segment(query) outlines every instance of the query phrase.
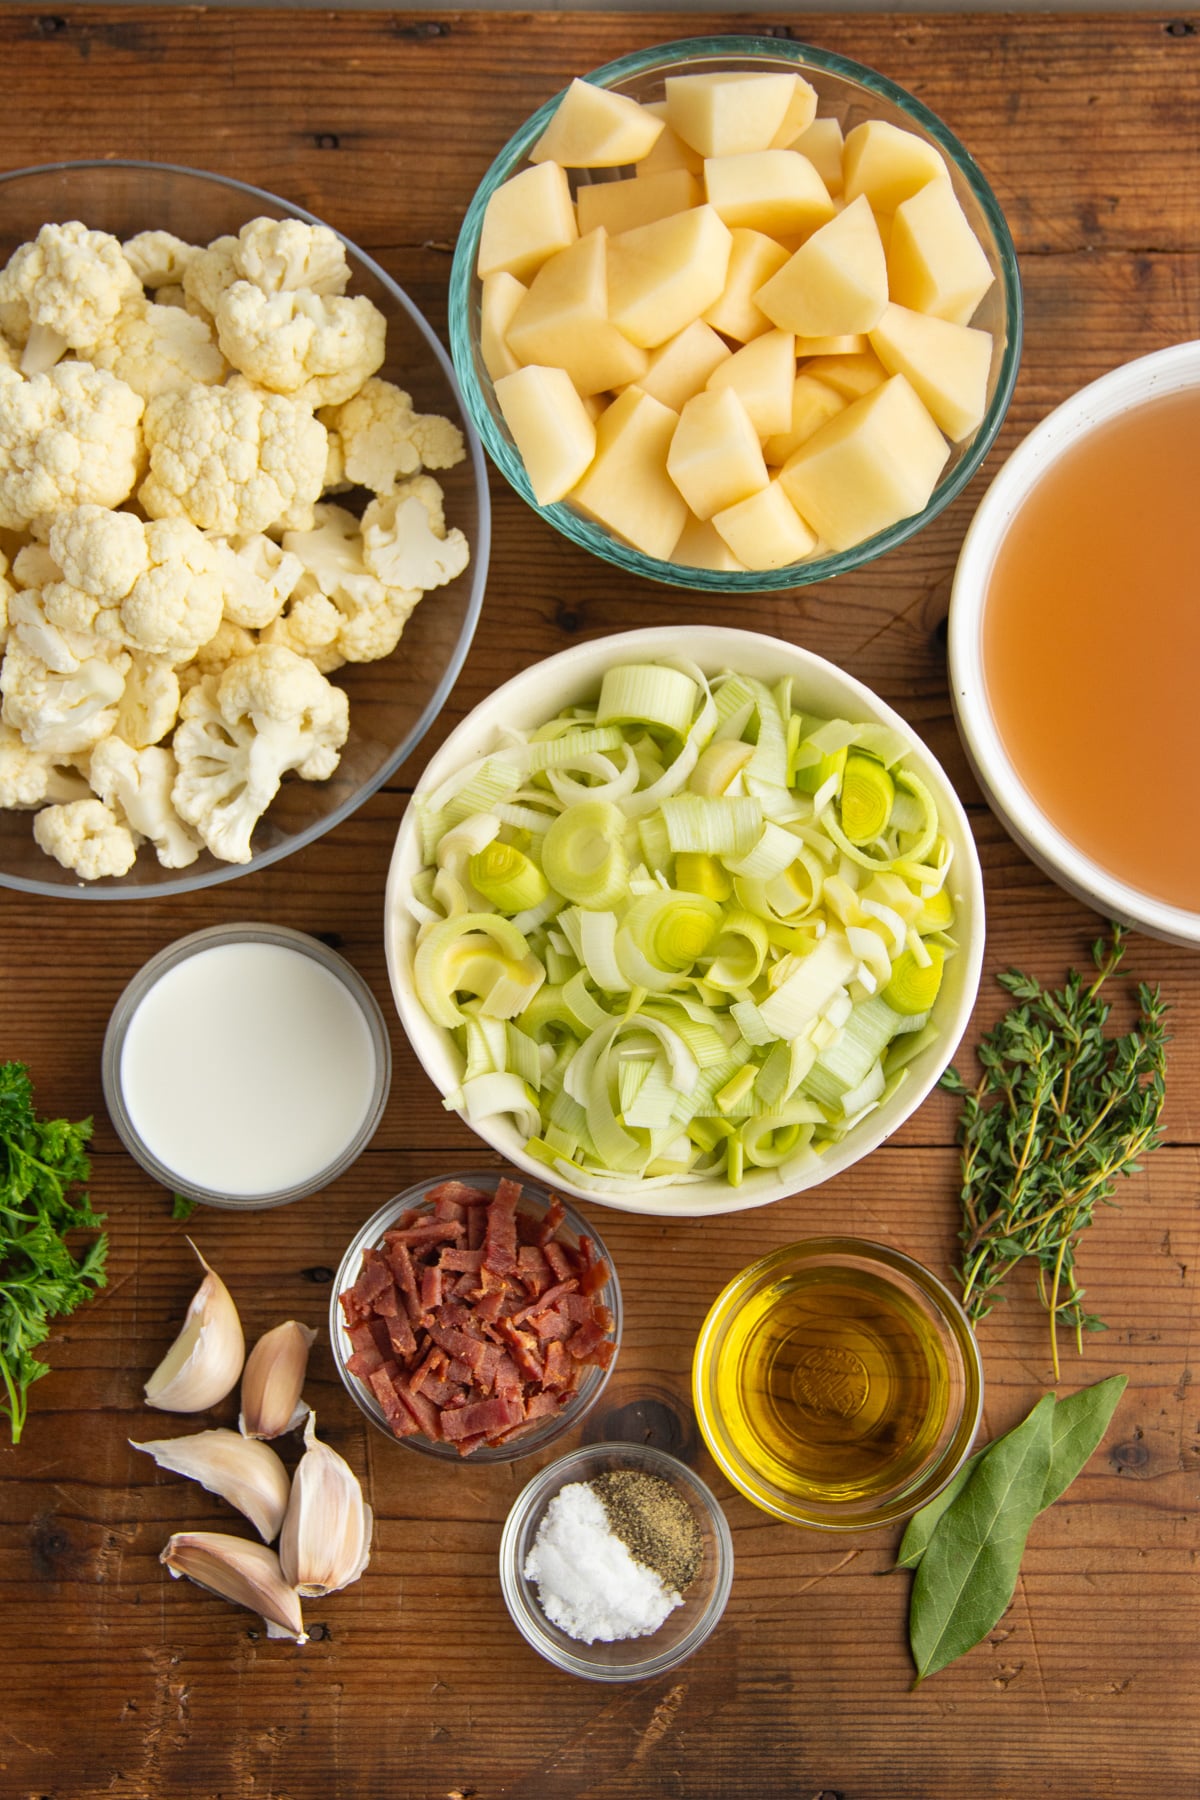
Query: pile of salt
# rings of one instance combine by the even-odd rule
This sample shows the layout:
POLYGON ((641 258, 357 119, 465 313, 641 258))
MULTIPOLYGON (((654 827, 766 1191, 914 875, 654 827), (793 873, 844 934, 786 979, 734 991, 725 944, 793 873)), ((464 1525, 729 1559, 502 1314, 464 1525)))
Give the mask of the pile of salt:
POLYGON ((605 1504, 590 1484, 576 1481, 563 1487, 550 1503, 525 1562, 524 1576, 537 1584, 539 1602, 547 1618, 574 1639, 586 1643, 614 1641, 652 1635, 682 1600, 680 1593, 668 1587, 657 1573, 634 1559, 622 1538, 611 1527, 605 1504))

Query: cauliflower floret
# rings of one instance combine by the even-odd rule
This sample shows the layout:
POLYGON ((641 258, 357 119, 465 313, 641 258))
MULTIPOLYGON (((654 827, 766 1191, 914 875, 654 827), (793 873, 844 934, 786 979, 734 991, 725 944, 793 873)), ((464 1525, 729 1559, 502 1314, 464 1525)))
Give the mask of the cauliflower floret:
POLYGON ((238 248, 231 253, 239 274, 266 294, 305 289, 320 295, 343 295, 351 277, 342 240, 330 228, 293 219, 275 220, 261 216, 244 224, 238 235, 238 248))
POLYGON ((320 589, 314 577, 305 573, 301 578, 283 612, 261 632, 261 641, 265 644, 279 646, 307 659, 322 673, 331 673, 344 665, 346 659, 338 647, 344 617, 336 605, 320 589))
POLYGON ((0 809, 34 809, 49 802, 55 803, 88 797, 88 785, 77 771, 69 767, 60 767, 52 755, 32 749, 15 729, 0 720, 0 809))
POLYGON ((188 661, 216 629, 221 617, 223 593, 216 550, 197 528, 182 518, 141 521, 136 516, 96 507, 78 507, 58 517, 50 531, 51 550, 65 578, 44 588, 45 610, 52 621, 179 662, 188 661))
POLYGON ((286 772, 294 770, 305 779, 324 780, 333 773, 348 732, 348 705, 345 693, 331 685, 309 662, 281 647, 262 644, 232 663, 222 676, 208 676, 185 696, 173 746, 179 768, 172 796, 177 813, 197 830, 210 851, 222 860, 240 863, 251 860, 251 835, 286 772))
POLYGON ((136 860, 137 844, 133 834, 111 809, 98 799, 92 797, 48 806, 36 814, 32 831, 40 848, 66 868, 73 870, 85 880, 125 875, 136 860))
POLYGON ((79 627, 61 624, 47 616, 42 590, 21 587, 13 593, 8 609, 10 642, 19 642, 55 673, 73 673, 103 646, 98 641, 97 635, 84 624, 79 627))
POLYGON ((432 477, 422 474, 399 484, 393 494, 374 499, 364 512, 362 524, 363 557, 368 570, 389 586, 427 590, 447 584, 465 570, 471 557, 466 536, 457 528, 446 531, 442 489, 432 477))
POLYGON ((23 346, 21 368, 30 376, 51 368, 67 349, 87 350, 127 302, 142 295, 141 284, 116 238, 73 222, 43 225, 34 241, 19 246, 0 275, 0 324, 7 336, 23 346))
POLYGON ((0 369, 18 371, 20 357, 18 348, 10 342, 4 335, 0 332, 0 369))
POLYGON ((201 254, 201 247, 188 243, 167 230, 148 230, 137 234, 122 245, 125 256, 144 288, 157 292, 167 286, 181 286, 184 270, 195 257, 201 254))
POLYGON ((49 583, 62 579, 62 572, 46 544, 31 542, 22 545, 13 558, 11 566, 11 578, 17 587, 42 589, 49 583))
POLYGON ((187 261, 182 271, 181 280, 186 298, 187 309, 210 322, 221 294, 241 276, 234 263, 233 254, 240 242, 236 236, 223 236, 216 239, 187 261))
POLYGON ((343 447, 340 434, 337 430, 327 426, 327 459, 322 491, 325 495, 344 492, 352 488, 355 484, 346 478, 343 447))
POLYGON ((295 397, 313 406, 340 403, 355 394, 385 359, 386 318, 367 296, 327 297, 306 291, 265 294, 252 282, 240 280, 227 289, 216 303, 215 326, 221 351, 232 366, 263 388, 295 397))
POLYGON ((0 667, 0 716, 33 748, 62 761, 88 749, 113 730, 130 658, 125 652, 98 645, 96 651, 73 672, 54 672, 19 639, 11 638, 0 667))
POLYGON ((283 395, 267 394, 236 378, 224 387, 196 387, 157 395, 147 406, 145 425, 150 471, 139 490, 139 499, 150 516, 185 518, 202 530, 225 536, 260 532, 277 523, 304 525, 321 490, 326 460, 326 432, 310 409, 283 395))
POLYGON ((115 507, 129 496, 138 478, 142 454, 139 423, 145 406, 140 396, 117 377, 79 362, 67 362, 29 379, 0 381, 0 526, 31 530, 43 537, 54 514, 83 502, 115 507))
POLYGON ((116 735, 100 742, 92 753, 89 764, 89 780, 96 795, 139 838, 153 842, 160 864, 168 868, 187 867, 197 859, 202 844, 176 813, 170 795, 179 770, 171 750, 160 747, 135 749, 116 735))
POLYGON ((177 672, 182 692, 186 693, 207 676, 222 674, 231 662, 254 651, 257 641, 253 634, 245 628, 223 619, 212 638, 200 647, 195 657, 188 663, 179 667, 177 672))
POLYGON ((115 729, 116 736, 132 747, 139 750, 157 743, 171 731, 177 718, 182 693, 179 676, 169 658, 133 653, 118 708, 115 729))
POLYGON ((194 384, 215 384, 224 381, 228 368, 206 322, 176 307, 140 301, 123 309, 91 348, 88 359, 96 366, 112 372, 147 401, 157 394, 194 384))
MULTIPOLYGON (((367 662, 389 655, 395 649, 407 620, 422 594, 420 589, 405 589, 382 582, 365 567, 358 521, 343 508, 325 502, 315 509, 316 528, 309 532, 285 532, 282 547, 298 558, 317 589, 336 609, 339 616, 337 635, 328 646, 347 662, 367 662)), ((286 626, 294 630, 291 618, 294 608, 285 617, 286 626)), ((312 590, 306 587, 300 599, 310 599, 312 590)))
POLYGON ((374 376, 362 384, 358 392, 340 405, 322 409, 322 420, 340 435, 345 479, 381 495, 393 492, 399 479, 425 468, 441 469, 453 467, 464 459, 465 449, 461 432, 453 422, 438 415, 416 413, 410 395, 388 381, 374 376))
POLYGON ((263 534, 259 533, 228 540, 209 540, 217 558, 224 594, 223 618, 249 629, 260 630, 278 616, 303 573, 303 564, 263 534))

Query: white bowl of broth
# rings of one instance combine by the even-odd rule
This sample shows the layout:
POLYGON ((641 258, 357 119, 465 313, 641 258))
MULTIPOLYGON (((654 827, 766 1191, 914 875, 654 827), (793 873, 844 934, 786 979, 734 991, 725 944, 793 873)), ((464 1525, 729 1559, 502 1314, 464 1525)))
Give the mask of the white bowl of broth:
POLYGON ((990 805, 1028 856, 1065 889, 1103 915, 1174 943, 1200 948, 1200 834, 1193 829, 1200 772, 1195 696, 1200 637, 1200 340, 1170 347, 1123 365, 1081 390, 1040 423, 1015 451, 986 493, 963 543, 950 602, 949 651, 953 701, 964 745, 990 805))

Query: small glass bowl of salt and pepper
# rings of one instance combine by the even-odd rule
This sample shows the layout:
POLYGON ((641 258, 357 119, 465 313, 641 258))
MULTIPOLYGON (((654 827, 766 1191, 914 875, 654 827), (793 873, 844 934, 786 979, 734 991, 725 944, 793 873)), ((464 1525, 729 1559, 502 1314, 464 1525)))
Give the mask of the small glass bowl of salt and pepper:
POLYGON ((673 1669, 707 1640, 722 1616, 733 1580, 733 1546, 728 1524, 712 1492, 690 1468, 662 1451, 635 1442, 585 1445, 547 1466, 525 1486, 509 1513, 500 1545, 500 1577, 505 1603, 518 1630, 538 1653, 565 1672, 602 1682, 624 1682, 656 1676, 673 1669))

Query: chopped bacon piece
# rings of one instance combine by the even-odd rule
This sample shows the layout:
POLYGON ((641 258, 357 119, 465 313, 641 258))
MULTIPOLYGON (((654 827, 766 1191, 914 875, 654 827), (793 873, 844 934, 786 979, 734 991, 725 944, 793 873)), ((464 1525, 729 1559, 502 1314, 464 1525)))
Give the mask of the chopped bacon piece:
POLYGON ((387 1368, 383 1367, 367 1376, 368 1382, 384 1412, 389 1426, 397 1436, 414 1435, 419 1429, 418 1424, 402 1403, 387 1368))
POLYGON ((561 1245, 554 1240, 550 1240, 543 1247, 543 1252, 556 1279, 562 1281, 572 1278, 576 1274, 570 1260, 561 1245))
POLYGON ((548 1208, 539 1225, 538 1232, 535 1242, 543 1246, 553 1239, 561 1226, 565 1215, 563 1204, 558 1194, 552 1194, 548 1208))
POLYGON ((456 1247, 447 1247, 442 1250, 440 1258, 440 1267, 445 1271, 467 1272, 479 1274, 483 1259, 483 1247, 479 1246, 472 1249, 456 1247))
POLYGON ((442 1427, 446 1441, 455 1441, 471 1435, 494 1436, 523 1421, 525 1416, 523 1400, 518 1397, 499 1396, 447 1410, 442 1414, 442 1427))
POLYGON ((373 1342, 366 1349, 356 1352, 347 1359, 347 1369, 359 1379, 366 1380, 381 1367, 384 1359, 373 1342))
POLYGON ((512 1316, 514 1324, 518 1324, 536 1312, 542 1312, 553 1306, 563 1295, 575 1291, 577 1284, 576 1278, 572 1278, 568 1281, 557 1284, 541 1294, 531 1303, 512 1316))
POLYGON ((541 1385, 543 1378, 543 1366, 541 1358, 537 1354, 536 1340, 529 1334, 518 1330, 510 1320, 502 1320, 499 1328, 508 1346, 509 1352, 518 1369, 529 1381, 541 1385))
POLYGON ((505 1178, 498 1183, 494 1199, 488 1210, 485 1240, 484 1268, 494 1273, 505 1274, 517 1268, 517 1239, 516 1208, 521 1189, 518 1183, 505 1178))
POLYGON ((417 1350, 417 1342, 407 1316, 403 1314, 399 1314, 387 1320, 390 1349, 400 1358, 410 1358, 417 1350))
POLYGON ((426 1264, 422 1271, 420 1294, 422 1311, 426 1314, 432 1314, 442 1303, 442 1272, 437 1264, 426 1264))
POLYGON ((566 1339, 574 1329, 574 1323, 568 1319, 559 1308, 555 1307, 545 1312, 533 1313, 528 1322, 541 1342, 566 1339))
POLYGON ((456 1220, 433 1218, 418 1223, 402 1231, 392 1230, 385 1233, 384 1242, 389 1247, 398 1244, 413 1247, 430 1243, 451 1241, 456 1242, 463 1236, 464 1226, 456 1220))
POLYGON ((531 1297, 536 1297, 548 1287, 552 1279, 550 1268, 540 1246, 535 1244, 522 1244, 518 1252, 517 1275, 531 1297))

